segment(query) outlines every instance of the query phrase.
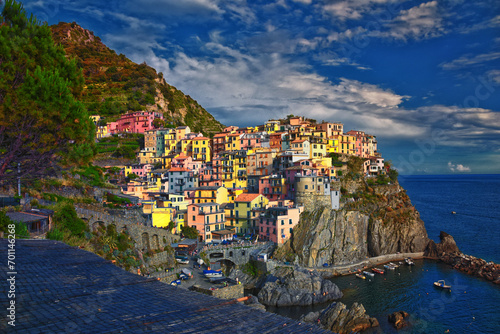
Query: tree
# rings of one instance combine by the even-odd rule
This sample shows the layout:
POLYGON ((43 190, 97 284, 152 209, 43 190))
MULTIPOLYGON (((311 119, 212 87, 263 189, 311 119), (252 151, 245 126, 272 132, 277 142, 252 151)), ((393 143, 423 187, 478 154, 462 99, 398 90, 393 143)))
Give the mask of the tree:
POLYGON ((197 239, 199 235, 199 233, 196 227, 192 227, 185 225, 184 224, 181 228, 181 232, 183 236, 189 239, 197 239))
POLYGON ((54 44, 49 27, 45 24, 41 25, 32 14, 29 19, 21 4, 8 0, 0 16, 0 78, 0 183, 28 175, 35 177, 49 174, 58 168, 60 162, 69 163, 73 162, 86 163, 91 159, 95 151, 94 140, 95 128, 84 106, 78 99, 82 92, 84 80, 82 74, 75 61, 67 60, 64 50, 54 44), (21 174, 17 173, 19 163, 21 174))
POLYGON ((155 118, 152 123, 155 128, 163 128, 165 125, 165 121, 159 118, 155 118))

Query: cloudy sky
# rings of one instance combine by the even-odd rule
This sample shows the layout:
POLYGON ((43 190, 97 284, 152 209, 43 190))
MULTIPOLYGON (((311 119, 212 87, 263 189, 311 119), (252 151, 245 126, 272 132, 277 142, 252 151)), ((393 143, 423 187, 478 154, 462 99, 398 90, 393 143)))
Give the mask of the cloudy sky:
POLYGON ((313 0, 134 0, 107 1, 87 0, 22 0, 27 10, 50 24, 74 21, 102 38, 106 45, 138 63, 145 62, 164 74, 167 81, 192 97, 224 124, 243 126, 260 124, 267 120, 293 114, 322 120, 343 122, 346 130, 363 130, 378 137, 380 153, 395 164, 402 174, 487 173, 500 173, 500 2, 493 0, 408 1, 386 0, 317 1, 313 0))

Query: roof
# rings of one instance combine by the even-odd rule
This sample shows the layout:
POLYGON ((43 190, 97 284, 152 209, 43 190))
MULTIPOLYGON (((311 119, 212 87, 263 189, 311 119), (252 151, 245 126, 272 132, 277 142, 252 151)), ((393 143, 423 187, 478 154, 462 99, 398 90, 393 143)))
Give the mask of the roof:
POLYGON ((49 218, 45 215, 35 214, 24 212, 7 212, 6 214, 12 221, 17 222, 24 222, 22 223, 34 222, 49 218))
POLYGON ((172 168, 171 168, 167 171, 172 172, 185 172, 183 171, 189 172, 190 170, 186 168, 174 167, 172 168))
POLYGON ((245 193, 240 195, 235 199, 235 202, 250 202, 257 198, 261 194, 249 193, 245 193))
POLYGON ((216 137, 219 138, 220 137, 224 137, 228 135, 228 133, 218 133, 220 134, 216 134, 215 133, 214 138, 216 137))
POLYGON ((210 140, 210 138, 204 137, 194 137, 193 140, 210 140))
POLYGON ((192 189, 195 190, 218 190, 219 188, 223 188, 223 186, 201 186, 203 187, 199 187, 192 189))
POLYGON ((301 143, 307 141, 305 140, 301 140, 297 139, 291 142, 294 143, 301 143))

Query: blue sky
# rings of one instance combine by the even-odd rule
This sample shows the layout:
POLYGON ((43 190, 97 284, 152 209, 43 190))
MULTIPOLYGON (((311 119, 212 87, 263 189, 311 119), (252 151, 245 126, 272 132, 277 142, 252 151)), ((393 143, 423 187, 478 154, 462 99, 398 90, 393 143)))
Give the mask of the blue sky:
POLYGON ((500 2, 492 0, 464 1, 460 0, 440 1, 357 0, 345 1, 280 0, 274 1, 178 0, 110 1, 35 0, 22 2, 27 10, 50 24, 74 21, 98 35, 106 45, 138 63, 145 62, 164 74, 167 81, 192 97, 224 124, 243 126, 260 124, 269 119, 294 114, 322 120, 343 122, 346 130, 361 130, 377 136, 380 151, 386 159, 391 159, 402 174, 485 173, 500 173, 500 2))

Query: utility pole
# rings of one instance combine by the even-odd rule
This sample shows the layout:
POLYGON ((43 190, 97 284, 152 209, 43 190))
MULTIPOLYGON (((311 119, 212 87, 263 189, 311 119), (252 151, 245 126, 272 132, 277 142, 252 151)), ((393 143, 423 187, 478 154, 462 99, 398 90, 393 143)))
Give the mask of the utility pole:
POLYGON ((18 163, 18 195, 20 198, 21 194, 21 176, 20 178, 21 172, 20 167, 20 163, 18 163))

